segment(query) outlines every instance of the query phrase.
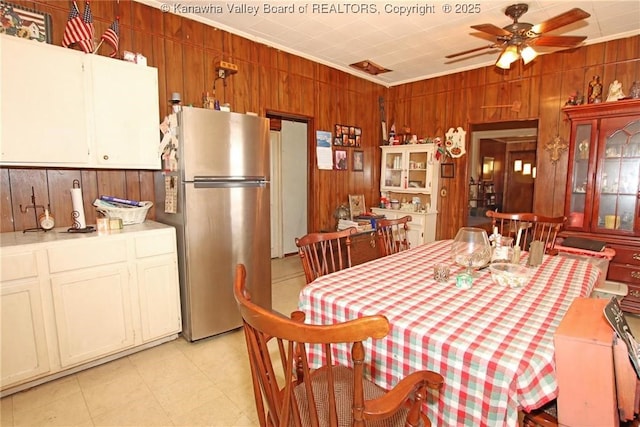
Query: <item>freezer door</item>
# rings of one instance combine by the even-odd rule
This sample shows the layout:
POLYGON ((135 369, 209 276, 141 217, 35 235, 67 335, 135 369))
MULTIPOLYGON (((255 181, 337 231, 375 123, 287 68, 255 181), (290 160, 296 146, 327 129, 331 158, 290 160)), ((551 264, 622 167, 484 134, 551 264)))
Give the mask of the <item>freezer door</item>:
POLYGON ((192 181, 198 176, 217 178, 218 177, 263 177, 269 180, 270 168, 269 123, 267 119, 243 114, 189 107, 184 107, 178 117, 180 130, 179 143, 180 150, 179 161, 184 181, 192 181))
POLYGON ((228 331, 241 326, 241 319, 233 295, 233 284, 236 264, 243 263, 247 269, 247 285, 253 300, 258 304, 271 309, 271 291, 269 182, 215 183, 200 182, 184 186, 184 208, 185 230, 184 249, 186 324, 187 339, 195 340, 228 331))

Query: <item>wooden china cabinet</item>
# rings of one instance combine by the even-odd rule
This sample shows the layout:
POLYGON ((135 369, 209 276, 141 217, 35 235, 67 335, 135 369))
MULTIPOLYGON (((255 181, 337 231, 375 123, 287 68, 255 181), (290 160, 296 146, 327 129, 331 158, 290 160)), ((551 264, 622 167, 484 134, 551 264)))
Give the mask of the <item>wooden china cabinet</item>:
POLYGON ((603 241, 617 253, 609 266, 607 279, 629 284, 629 292, 620 305, 625 311, 640 314, 640 99, 565 107, 563 110, 571 121, 570 153, 565 204, 565 214, 568 219, 563 235, 573 235, 603 241))

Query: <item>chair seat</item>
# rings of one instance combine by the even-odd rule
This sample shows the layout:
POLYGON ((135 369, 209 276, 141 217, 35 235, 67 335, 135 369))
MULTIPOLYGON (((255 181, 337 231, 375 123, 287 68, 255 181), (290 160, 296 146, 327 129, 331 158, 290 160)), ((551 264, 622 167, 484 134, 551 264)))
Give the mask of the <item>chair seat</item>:
MULTIPOLYGON (((336 401, 338 420, 338 427, 351 427, 353 418, 352 411, 354 376, 353 370, 344 366, 333 366, 332 370, 334 374, 335 394, 340 397, 336 401)), ((327 366, 314 371, 312 378, 312 386, 320 420, 320 426, 331 426, 327 417, 329 411, 327 407, 329 400, 327 394, 327 366)), ((394 415, 383 420, 366 422, 368 427, 404 427, 409 411, 407 407, 401 407, 394 415)), ((294 391, 299 406, 302 425, 310 425, 309 412, 304 384, 299 384, 294 391)), ((365 379, 363 383, 365 400, 370 400, 382 397, 387 392, 370 381, 365 379)), ((422 420, 419 426, 424 426, 422 420)))

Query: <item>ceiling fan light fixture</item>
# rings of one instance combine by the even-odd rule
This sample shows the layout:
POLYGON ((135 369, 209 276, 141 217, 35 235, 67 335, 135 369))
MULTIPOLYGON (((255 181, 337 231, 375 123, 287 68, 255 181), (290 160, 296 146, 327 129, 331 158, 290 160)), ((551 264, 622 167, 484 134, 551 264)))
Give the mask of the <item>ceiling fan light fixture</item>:
POLYGON ((534 49, 527 45, 526 45, 521 49, 520 53, 520 57, 521 56, 525 65, 529 63, 534 59, 536 58, 538 54, 534 49))
POLYGON ((509 69, 511 64, 516 61, 519 57, 518 50, 515 45, 508 45, 498 59, 495 65, 500 68, 505 69, 509 69))

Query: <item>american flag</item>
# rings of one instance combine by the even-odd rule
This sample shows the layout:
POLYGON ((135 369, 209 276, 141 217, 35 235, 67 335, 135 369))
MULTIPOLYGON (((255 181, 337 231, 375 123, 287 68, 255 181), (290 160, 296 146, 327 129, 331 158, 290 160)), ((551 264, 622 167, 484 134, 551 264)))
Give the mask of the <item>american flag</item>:
POLYGON ((118 54, 119 36, 119 21, 117 17, 116 19, 111 25, 104 33, 101 37, 101 39, 111 46, 114 50, 110 55, 110 57, 114 57, 118 54))
POLYGON ((74 0, 72 4, 63 37, 63 46, 67 47, 77 42, 85 53, 93 52, 93 20, 88 1, 86 4, 84 13, 82 19, 80 17, 78 8, 74 0))
POLYGON ((80 41, 80 45, 85 53, 92 53, 95 47, 94 40, 95 28, 94 30, 93 18, 90 7, 89 0, 85 4, 84 14, 82 20, 85 27, 88 35, 85 39, 80 41))

